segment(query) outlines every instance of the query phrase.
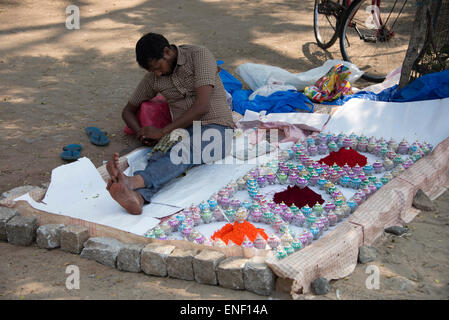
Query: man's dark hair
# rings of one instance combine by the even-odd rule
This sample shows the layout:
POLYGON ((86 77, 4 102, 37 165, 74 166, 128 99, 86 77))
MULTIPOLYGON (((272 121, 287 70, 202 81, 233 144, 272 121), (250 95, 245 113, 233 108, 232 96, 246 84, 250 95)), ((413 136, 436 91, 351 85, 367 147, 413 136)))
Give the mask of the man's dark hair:
POLYGON ((148 33, 139 39, 136 45, 136 59, 139 65, 143 68, 147 70, 149 61, 154 59, 158 60, 163 57, 163 49, 166 47, 170 47, 168 40, 163 36, 159 34, 153 33, 148 33))

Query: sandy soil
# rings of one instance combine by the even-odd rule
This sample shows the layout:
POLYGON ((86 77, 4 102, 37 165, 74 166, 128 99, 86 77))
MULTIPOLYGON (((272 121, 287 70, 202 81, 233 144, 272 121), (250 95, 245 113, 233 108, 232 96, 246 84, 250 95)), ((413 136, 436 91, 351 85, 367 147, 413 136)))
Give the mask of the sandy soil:
POLYGON ((449 300, 449 271, 447 267, 449 260, 449 191, 447 191, 433 202, 436 207, 435 211, 426 212, 422 211, 407 226, 409 231, 401 236, 396 236, 384 232, 375 242, 372 246, 376 248, 378 252, 376 261, 365 264, 358 264, 351 275, 343 279, 331 281, 329 294, 322 296, 304 295, 303 299, 339 299, 343 300, 350 299, 371 299, 375 300, 382 299, 417 299, 422 300, 431 299, 438 300, 442 299, 449 300), (379 289, 369 289, 366 284, 368 277, 372 275, 374 266, 379 269, 379 289))
MULTIPOLYGON (((1 259, 0 264, 0 272, 2 276, 0 282, 0 299, 84 299, 88 300, 119 299, 152 299, 175 300, 183 299, 194 300, 198 299, 231 300, 260 300, 268 298, 245 291, 237 291, 216 286, 201 285, 194 281, 187 281, 164 277, 158 277, 148 276, 142 273, 136 273, 122 272, 100 264, 93 261, 80 258, 80 256, 64 252, 58 249, 53 250, 41 249, 34 245, 30 247, 17 247, 4 242, 0 242, 1 259), (80 271, 80 288, 70 290, 66 288, 66 281, 70 271, 66 275, 66 270, 68 265, 76 265, 80 271)), ((269 298, 282 299, 290 299, 289 295, 282 293, 275 293, 269 298)))
MULTIPOLYGON (((83 147, 82 155, 89 157, 97 167, 112 156, 112 152, 121 151, 122 155, 138 145, 135 140, 124 135, 120 113, 129 96, 144 73, 136 64, 134 54, 135 43, 144 32, 161 32, 174 44, 188 43, 205 45, 213 51, 217 58, 225 61, 224 68, 233 73, 237 66, 246 62, 262 63, 279 67, 297 73, 319 66, 327 59, 340 57, 337 44, 328 51, 320 50, 315 43, 312 20, 313 1, 279 0, 231 0, 176 1, 172 0, 88 1, 19 1, 7 0, 0 3, 0 193, 22 185, 41 185, 49 182, 51 170, 65 162, 59 158, 62 147, 71 143, 81 143, 83 147), (108 132, 111 142, 109 146, 101 147, 91 145, 83 129, 88 126, 96 126, 108 132), (73 4, 80 6, 81 30, 69 30, 65 27, 66 7, 73 4)), ((15 299, 43 298, 58 299, 247 299, 262 298, 253 294, 200 285, 192 282, 150 277, 140 274, 123 273, 57 250, 47 251, 32 247, 16 247, 0 242, 0 298, 15 299), (74 264, 80 266, 82 283, 81 290, 73 291, 65 290, 65 265, 74 264)), ((359 299, 448 298, 448 196, 447 192, 439 201, 440 210, 432 213, 422 213, 409 226, 411 233, 401 238, 382 237, 376 244, 381 252, 377 264, 387 284, 378 290, 366 290, 365 285, 365 266, 358 266, 351 277, 331 283, 331 292, 322 298, 337 299, 337 290, 341 299, 359 299), (409 280, 407 290, 399 290, 405 286, 394 279, 400 276, 409 280)), ((275 294, 272 298, 288 299, 287 295, 275 294)), ((367 84, 359 81, 356 85, 362 88, 367 84)))

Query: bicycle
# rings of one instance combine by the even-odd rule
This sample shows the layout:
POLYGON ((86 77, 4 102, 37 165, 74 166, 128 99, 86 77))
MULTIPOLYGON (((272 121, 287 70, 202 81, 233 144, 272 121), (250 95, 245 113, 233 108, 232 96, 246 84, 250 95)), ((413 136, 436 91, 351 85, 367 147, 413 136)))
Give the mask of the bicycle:
POLYGON ((353 63, 364 72, 362 79, 374 82, 382 82, 388 73, 401 66, 407 50, 410 38, 410 27, 413 22, 415 11, 414 0, 315 0, 314 9, 314 32, 317 43, 321 48, 326 49, 330 47, 339 39, 340 50, 343 60, 353 63))

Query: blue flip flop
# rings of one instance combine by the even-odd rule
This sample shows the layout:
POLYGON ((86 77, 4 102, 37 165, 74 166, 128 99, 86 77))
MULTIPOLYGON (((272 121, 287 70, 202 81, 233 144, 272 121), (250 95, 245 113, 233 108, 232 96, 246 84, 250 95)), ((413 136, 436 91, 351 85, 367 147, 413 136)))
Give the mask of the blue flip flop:
POLYGON ((70 144, 68 145, 64 147, 63 146, 63 151, 67 151, 71 150, 76 151, 80 151, 82 150, 82 146, 79 144, 70 144))
POLYGON ((104 146, 108 145, 110 141, 108 137, 106 136, 106 132, 102 132, 99 128, 93 127, 86 127, 85 131, 88 135, 92 144, 99 146, 104 146))
POLYGON ((82 146, 78 144, 70 144, 64 147, 63 146, 63 151, 60 156, 61 156, 62 159, 68 161, 73 161, 78 159, 82 156, 81 155, 82 146))

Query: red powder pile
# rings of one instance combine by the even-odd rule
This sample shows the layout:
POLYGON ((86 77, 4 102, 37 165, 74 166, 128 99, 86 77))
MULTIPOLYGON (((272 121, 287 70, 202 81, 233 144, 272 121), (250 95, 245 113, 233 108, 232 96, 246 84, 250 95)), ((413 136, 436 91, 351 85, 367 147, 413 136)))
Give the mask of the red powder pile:
POLYGON ((290 187, 290 186, 284 191, 275 194, 273 200, 276 204, 283 202, 287 205, 290 206, 294 203, 299 209, 307 204, 310 207, 314 206, 318 201, 321 205, 324 201, 322 197, 311 189, 307 187, 302 189, 295 185, 296 186, 290 187))
POLYGON ((228 240, 232 240, 236 245, 241 245, 244 239, 245 235, 250 239, 253 243, 259 233, 265 240, 269 239, 263 229, 256 228, 254 225, 247 221, 245 221, 242 223, 235 222, 232 224, 227 224, 213 234, 211 238, 215 241, 218 237, 228 245, 228 240))
POLYGON ((332 151, 328 156, 318 160, 318 163, 324 163, 330 166, 334 166, 334 163, 341 167, 347 164, 351 167, 353 167, 357 164, 362 167, 367 164, 367 158, 351 148, 348 149, 344 148, 340 148, 340 150, 336 152, 332 151))

